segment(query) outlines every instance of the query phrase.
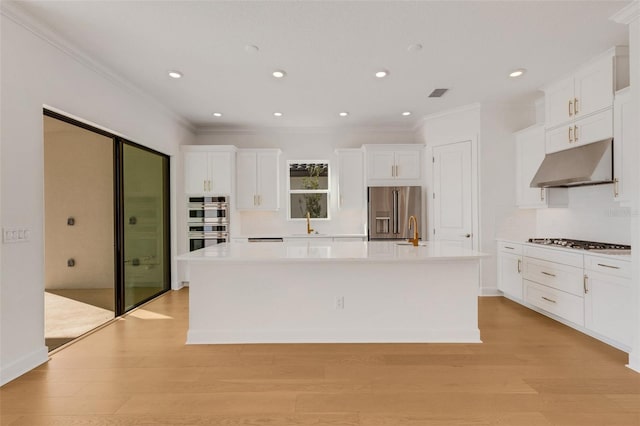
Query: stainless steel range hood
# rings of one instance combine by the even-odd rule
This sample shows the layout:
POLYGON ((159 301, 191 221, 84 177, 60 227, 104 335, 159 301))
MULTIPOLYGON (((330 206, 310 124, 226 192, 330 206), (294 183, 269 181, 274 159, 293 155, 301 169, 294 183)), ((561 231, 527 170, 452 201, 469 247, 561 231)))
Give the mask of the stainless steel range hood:
POLYGON ((537 172, 530 184, 531 187, 565 187, 613 183, 613 155, 612 138, 546 155, 537 172))

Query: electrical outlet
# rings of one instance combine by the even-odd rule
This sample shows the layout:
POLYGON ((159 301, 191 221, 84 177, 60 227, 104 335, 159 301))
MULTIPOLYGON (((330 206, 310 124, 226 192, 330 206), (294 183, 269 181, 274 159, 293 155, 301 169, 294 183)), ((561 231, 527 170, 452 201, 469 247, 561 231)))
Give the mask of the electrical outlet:
POLYGON ((337 296, 336 298, 335 296, 334 306, 336 310, 343 310, 344 308, 344 296, 337 296))

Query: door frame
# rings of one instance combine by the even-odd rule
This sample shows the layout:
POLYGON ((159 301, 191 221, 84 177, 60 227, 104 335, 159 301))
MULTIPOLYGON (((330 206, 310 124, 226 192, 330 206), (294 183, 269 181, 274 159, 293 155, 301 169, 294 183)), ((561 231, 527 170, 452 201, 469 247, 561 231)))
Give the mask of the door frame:
POLYGON ((480 240, 482 236, 480 231, 479 202, 479 178, 478 155, 478 135, 473 136, 439 141, 428 144, 425 151, 427 158, 427 171, 426 175, 429 179, 426 190, 427 210, 428 217, 427 221, 428 227, 427 226, 429 239, 433 239, 435 227, 434 226, 434 216, 433 199, 434 189, 433 185, 434 181, 434 155, 433 148, 465 142, 471 142, 471 210, 473 234, 472 239, 472 249, 478 251, 480 246, 480 240))
POLYGON ((114 302, 116 318, 158 296, 170 290, 172 269, 171 258, 172 249, 171 242, 171 157, 165 154, 127 139, 119 135, 63 114, 45 106, 43 106, 43 116, 47 116, 101 135, 113 139, 113 173, 114 239, 114 302), (125 311, 124 293, 125 289, 124 270, 124 191, 122 153, 125 144, 159 155, 166 159, 166 171, 163 184, 165 197, 163 208, 164 221, 163 225, 164 231, 164 244, 166 248, 163 257, 165 267, 164 278, 164 289, 153 296, 134 304, 129 310, 125 311))

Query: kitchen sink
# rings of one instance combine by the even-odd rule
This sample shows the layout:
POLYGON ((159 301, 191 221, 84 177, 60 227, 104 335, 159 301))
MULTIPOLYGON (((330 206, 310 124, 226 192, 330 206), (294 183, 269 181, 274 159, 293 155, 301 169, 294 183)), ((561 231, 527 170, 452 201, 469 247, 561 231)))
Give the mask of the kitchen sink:
MULTIPOLYGON (((405 246, 412 246, 414 245, 410 242, 409 242, 403 241, 405 242, 397 242, 396 245, 405 246)), ((426 242, 420 242, 419 241, 418 246, 426 246, 429 244, 426 242)))

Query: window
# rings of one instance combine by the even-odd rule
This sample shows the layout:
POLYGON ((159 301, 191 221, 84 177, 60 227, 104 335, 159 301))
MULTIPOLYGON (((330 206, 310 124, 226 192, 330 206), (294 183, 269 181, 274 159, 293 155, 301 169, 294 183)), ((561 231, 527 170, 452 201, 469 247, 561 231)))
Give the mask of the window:
POLYGON ((305 219, 308 211, 311 218, 328 219, 329 177, 329 166, 328 162, 322 161, 289 161, 289 219, 305 219))

